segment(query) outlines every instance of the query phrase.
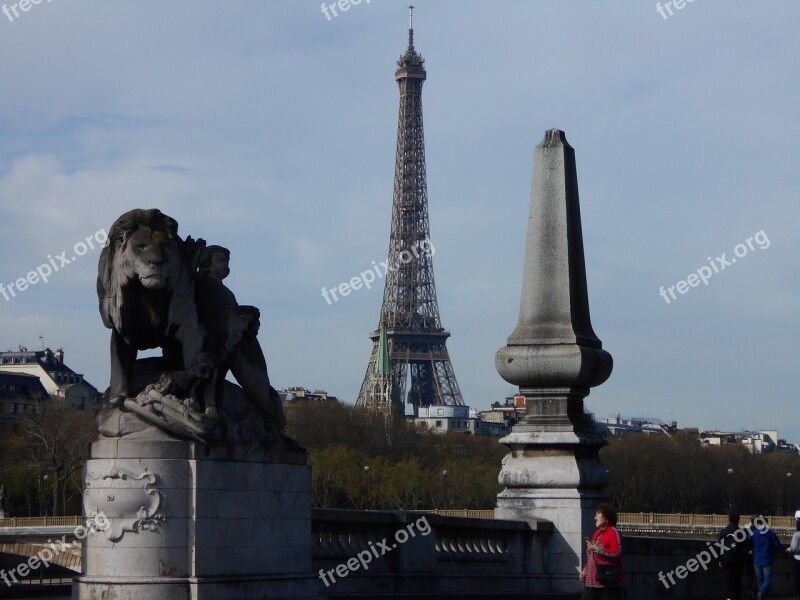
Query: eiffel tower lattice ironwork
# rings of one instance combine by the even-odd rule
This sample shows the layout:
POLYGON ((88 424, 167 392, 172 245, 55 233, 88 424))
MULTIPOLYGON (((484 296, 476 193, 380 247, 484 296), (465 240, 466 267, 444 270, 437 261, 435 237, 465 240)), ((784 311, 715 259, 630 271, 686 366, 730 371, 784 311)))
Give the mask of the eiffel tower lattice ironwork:
POLYGON ((399 85, 400 97, 391 230, 386 277, 380 319, 381 328, 371 333, 373 348, 365 376, 356 404, 381 411, 394 409, 403 415, 405 403, 413 404, 415 415, 420 407, 435 405, 464 405, 446 345, 449 334, 441 325, 435 286, 432 259, 435 250, 430 237, 421 94, 422 85, 426 78, 423 57, 414 50, 413 25, 410 21, 408 48, 399 60, 395 78, 399 85), (382 366, 382 344, 388 345, 389 373, 382 366), (388 387, 382 384, 388 378, 388 387), (385 341, 380 340, 384 331, 385 341))

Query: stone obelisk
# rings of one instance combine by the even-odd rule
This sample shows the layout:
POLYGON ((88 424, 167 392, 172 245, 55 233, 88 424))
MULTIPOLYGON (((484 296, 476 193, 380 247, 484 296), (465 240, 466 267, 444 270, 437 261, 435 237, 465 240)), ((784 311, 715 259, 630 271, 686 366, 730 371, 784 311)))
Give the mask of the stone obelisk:
POLYGON ((526 399, 527 416, 500 442, 509 447, 498 479, 505 488, 497 497, 497 518, 551 521, 555 527, 548 554, 553 592, 576 592, 580 587, 578 576, 585 552, 584 539, 592 533, 595 506, 606 499, 604 491, 609 475, 598 459, 598 452, 606 443, 584 411, 584 400, 592 387, 602 384, 611 374, 613 361, 592 329, 590 319, 574 150, 561 130, 551 128, 536 148, 524 267, 521 307, 518 325, 496 357, 496 367, 500 375, 519 389, 526 399))

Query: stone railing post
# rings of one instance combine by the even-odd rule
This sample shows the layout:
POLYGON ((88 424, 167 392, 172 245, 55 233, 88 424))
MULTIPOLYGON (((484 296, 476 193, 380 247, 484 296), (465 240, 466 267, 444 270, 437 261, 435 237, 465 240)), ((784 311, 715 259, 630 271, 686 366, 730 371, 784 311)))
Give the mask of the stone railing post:
POLYGON ((547 553, 553 592, 574 593, 581 588, 578 576, 585 552, 584 539, 594 531, 593 519, 596 505, 607 500, 604 490, 608 482, 608 473, 599 461, 598 452, 607 443, 584 410, 584 400, 590 388, 602 384, 612 372, 612 358, 593 331, 590 319, 574 150, 566 140, 564 132, 554 129, 547 131, 542 142, 536 147, 519 321, 506 346, 496 353, 496 369, 505 380, 517 386, 526 399, 527 415, 501 442, 511 450, 504 460, 498 481, 506 488, 497 497, 496 518, 552 521, 555 530, 547 553))

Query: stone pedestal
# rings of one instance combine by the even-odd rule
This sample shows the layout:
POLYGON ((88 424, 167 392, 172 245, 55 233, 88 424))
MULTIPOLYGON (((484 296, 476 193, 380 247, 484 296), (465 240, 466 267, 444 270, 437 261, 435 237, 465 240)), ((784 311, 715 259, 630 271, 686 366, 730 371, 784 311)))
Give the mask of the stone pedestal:
POLYGON ((614 363, 593 330, 590 319, 574 151, 561 130, 548 130, 543 140, 536 148, 519 321, 506 346, 498 351, 495 362, 498 372, 507 382, 517 385, 526 399, 527 417, 500 441, 511 451, 504 459, 499 481, 505 488, 497 498, 496 514, 499 518, 552 521, 554 528, 548 551, 548 567, 554 592, 573 593, 581 588, 578 576, 585 554, 585 539, 594 531, 593 518, 597 504, 606 501, 604 490, 609 477, 597 454, 606 443, 584 411, 583 401, 592 387, 602 384, 610 375, 614 363))
POLYGON ((607 442, 589 429, 580 430, 544 431, 533 423, 514 426, 512 433, 501 440, 512 451, 504 459, 499 481, 506 488, 498 496, 495 512, 496 518, 533 521, 546 520, 553 523, 553 530, 548 549, 547 570, 551 575, 552 592, 571 593, 580 589, 578 576, 585 552, 585 540, 595 529, 593 521, 596 506, 607 501, 604 489, 608 482, 608 473, 599 461, 598 451, 607 442))
POLYGON ((109 525, 104 531, 93 531, 83 543, 83 575, 75 580, 72 597, 77 600, 228 600, 317 598, 318 580, 311 572, 311 512, 310 469, 305 465, 234 461, 207 454, 203 444, 171 439, 165 434, 154 433, 151 439, 118 438, 95 442, 85 468, 84 516, 109 525))

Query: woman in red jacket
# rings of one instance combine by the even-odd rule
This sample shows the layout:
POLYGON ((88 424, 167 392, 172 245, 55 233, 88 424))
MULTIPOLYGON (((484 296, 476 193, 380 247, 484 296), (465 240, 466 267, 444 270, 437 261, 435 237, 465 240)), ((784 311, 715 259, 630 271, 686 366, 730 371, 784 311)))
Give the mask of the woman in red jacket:
POLYGON ((596 530, 591 538, 586 540, 586 561, 583 569, 580 574, 580 580, 585 584, 582 600, 621 600, 623 596, 622 541, 620 534, 616 528, 617 518, 616 512, 609 505, 601 505, 596 508, 595 520, 596 530))

